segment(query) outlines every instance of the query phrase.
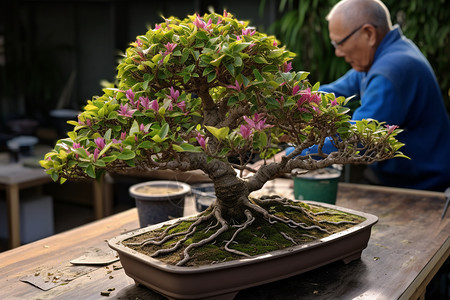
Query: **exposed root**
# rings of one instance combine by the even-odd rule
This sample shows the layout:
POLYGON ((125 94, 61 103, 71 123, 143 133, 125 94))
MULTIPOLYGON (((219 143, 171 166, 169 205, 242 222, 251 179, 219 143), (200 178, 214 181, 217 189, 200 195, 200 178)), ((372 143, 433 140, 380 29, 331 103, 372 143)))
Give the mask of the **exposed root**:
POLYGON ((310 235, 306 234, 302 234, 302 236, 307 237, 313 240, 316 240, 317 238, 317 237, 310 235))
POLYGON ((343 214, 338 212, 330 211, 322 211, 318 212, 315 212, 317 213, 311 212, 311 214, 315 216, 322 215, 345 215, 343 214))
POLYGON ((240 228, 236 230, 230 240, 226 243, 225 248, 225 250, 231 253, 248 257, 251 256, 246 253, 233 249, 229 248, 230 243, 234 241, 235 238, 239 233, 240 232, 245 229, 252 224, 255 219, 249 210, 246 209, 244 212, 247 217, 247 219, 245 223, 239 226, 235 226, 233 227, 238 227, 240 228))
POLYGON ((319 221, 319 223, 323 223, 336 225, 347 224, 358 224, 358 222, 348 221, 341 221, 335 222, 326 220, 323 220, 319 221))
POLYGON ((309 226, 307 224, 303 223, 299 223, 294 221, 290 219, 284 219, 277 216, 273 214, 271 214, 266 210, 265 209, 250 202, 247 202, 246 205, 250 208, 262 214, 267 221, 272 224, 276 223, 276 221, 284 223, 292 228, 299 228, 307 230, 317 229, 318 230, 327 233, 329 233, 326 229, 321 227, 317 225, 313 225, 309 226))
POLYGON ((208 237, 198 242, 194 243, 191 244, 184 249, 183 254, 184 255, 183 259, 176 264, 177 266, 181 266, 185 264, 190 258, 189 251, 194 248, 199 247, 213 241, 221 234, 229 229, 229 225, 221 215, 221 213, 220 209, 216 206, 213 211, 210 215, 214 214, 215 216, 222 226, 222 227, 218 229, 215 233, 208 237))
POLYGON ((151 255, 151 257, 155 257, 162 254, 166 254, 175 251, 181 247, 185 241, 195 233, 196 227, 194 227, 191 231, 184 236, 184 238, 180 239, 175 245, 169 248, 162 249, 158 250, 151 255))
POLYGON ((134 246, 138 246, 142 247, 150 244, 155 245, 161 245, 163 244, 172 238, 179 236, 184 235, 195 232, 195 227, 199 224, 211 218, 213 214, 207 214, 209 215, 204 215, 198 218, 187 230, 183 232, 179 232, 167 235, 170 229, 174 228, 175 227, 180 224, 180 221, 173 224, 165 229, 161 235, 159 236, 160 240, 150 239, 148 239, 140 243, 129 243, 126 245, 134 246))
POLYGON ((296 246, 297 242, 294 242, 296 241, 283 232, 280 232, 281 235, 285 238, 290 241, 294 244, 295 244, 296 246))

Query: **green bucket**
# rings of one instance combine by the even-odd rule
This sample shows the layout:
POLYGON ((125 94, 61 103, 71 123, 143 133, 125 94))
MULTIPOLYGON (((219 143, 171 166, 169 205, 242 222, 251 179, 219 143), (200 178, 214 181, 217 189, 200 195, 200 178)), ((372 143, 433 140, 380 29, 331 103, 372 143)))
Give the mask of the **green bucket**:
POLYGON ((332 204, 336 203, 337 190, 339 179, 341 175, 341 171, 331 168, 327 168, 316 170, 300 175, 293 176, 294 184, 294 197, 298 200, 308 200, 332 204))

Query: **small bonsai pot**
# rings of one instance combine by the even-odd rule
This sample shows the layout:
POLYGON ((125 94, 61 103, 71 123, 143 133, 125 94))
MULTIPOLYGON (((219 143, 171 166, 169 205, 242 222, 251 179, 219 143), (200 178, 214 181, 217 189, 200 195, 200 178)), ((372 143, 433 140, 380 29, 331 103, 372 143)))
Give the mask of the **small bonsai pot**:
POLYGON ((202 184, 192 185, 192 192, 194 196, 195 199, 196 209, 199 213, 207 209, 216 199, 214 184, 210 183, 206 183, 202 184))
POLYGON ((308 200, 332 204, 336 204, 337 188, 339 180, 341 175, 341 171, 334 168, 325 168, 312 171, 305 174, 293 176, 294 184, 294 197, 298 200, 308 200))
POLYGON ((136 204, 138 211, 140 227, 145 227, 151 224, 157 224, 168 220, 172 218, 177 218, 183 216, 185 196, 191 191, 190 185, 175 181, 150 181, 142 183, 136 184, 130 187, 129 192, 132 197, 135 198, 136 204))

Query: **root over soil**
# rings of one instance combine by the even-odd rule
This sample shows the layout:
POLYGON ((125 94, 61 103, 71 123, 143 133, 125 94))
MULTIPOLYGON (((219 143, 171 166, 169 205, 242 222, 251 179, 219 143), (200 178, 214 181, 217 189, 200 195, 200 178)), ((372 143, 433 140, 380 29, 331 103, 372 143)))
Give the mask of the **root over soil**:
POLYGON ((181 266, 193 266, 218 263, 261 254, 313 241, 343 230, 362 222, 365 218, 335 210, 331 210, 318 205, 313 205, 276 196, 265 196, 258 199, 251 199, 245 203, 240 216, 228 216, 216 202, 204 212, 192 218, 180 220, 176 222, 128 239, 123 242, 126 246, 144 254, 154 257, 166 263, 181 266))

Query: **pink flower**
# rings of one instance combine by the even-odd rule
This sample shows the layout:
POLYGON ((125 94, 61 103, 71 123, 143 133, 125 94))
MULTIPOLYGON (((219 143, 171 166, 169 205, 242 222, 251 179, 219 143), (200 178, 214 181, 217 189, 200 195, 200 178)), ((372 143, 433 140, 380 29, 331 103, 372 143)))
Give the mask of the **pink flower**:
POLYGON ((96 161, 97 161, 99 153, 100 152, 98 148, 97 147, 94 151, 93 157, 95 162, 96 161))
POLYGON ((139 129, 143 134, 147 134, 148 133, 145 129, 145 125, 142 123, 141 125, 140 123, 139 129))
POLYGON ((297 94, 300 90, 300 87, 297 85, 293 87, 292 94, 293 96, 297 94))
POLYGON ((165 46, 165 47, 167 50, 165 54, 172 53, 175 48, 176 48, 177 44, 175 43, 167 43, 165 46))
POLYGON ((241 88, 239 83, 236 79, 235 84, 236 85, 228 85, 225 87, 233 89, 239 92, 241 91, 241 88))
POLYGON ((206 141, 204 137, 199 133, 197 133, 197 135, 196 139, 200 146, 204 149, 206 149, 206 141))
POLYGON ((121 140, 125 140, 127 136, 127 133, 125 132, 121 132, 120 140, 121 138, 121 140))
POLYGON ((254 35, 256 31, 249 28, 245 28, 247 29, 242 29, 242 35, 248 35, 252 36, 254 35))
POLYGON ((91 126, 92 126, 91 120, 90 119, 86 119, 86 125, 90 127, 91 126))
POLYGON ((251 127, 248 125, 241 125, 240 128, 240 133, 244 139, 248 139, 250 137, 252 130, 251 132, 251 127))
POLYGON ((132 117, 136 109, 130 109, 128 108, 128 104, 122 105, 124 104, 120 104, 120 110, 119 108, 118 112, 120 116, 128 117, 132 117))
POLYGON ((101 150, 104 148, 106 144, 105 145, 105 140, 103 138, 99 137, 94 140, 94 141, 98 148, 101 150))
POLYGON ((396 129, 400 127, 397 125, 385 125, 385 126, 388 130, 388 134, 392 134, 390 133, 394 132, 395 128, 396 129))
POLYGON ((136 42, 138 47, 141 47, 143 44, 141 40, 139 39, 137 39, 136 42))
POLYGON ((230 15, 224 8, 223 13, 223 17, 229 17, 230 15))
POLYGON ((156 113, 159 109, 159 105, 157 99, 153 100, 152 100, 149 105, 150 105, 150 108, 154 110, 156 113))
POLYGON ((185 114, 186 110, 186 102, 184 101, 182 101, 176 104, 185 114))
POLYGON ((260 131, 266 128, 270 128, 274 126, 272 125, 267 125, 265 124, 266 118, 262 118, 262 114, 255 113, 253 117, 253 120, 249 118, 246 116, 243 117, 244 119, 250 127, 258 131, 260 131))
POLYGON ((180 94, 181 93, 177 90, 173 90, 175 89, 172 87, 170 87, 170 98, 174 101, 176 101, 178 98, 180 94))
POLYGON ((157 30, 162 28, 159 24, 155 24, 155 29, 153 30, 157 30))
POLYGON ((205 23, 197 14, 196 18, 193 23, 197 28, 206 30, 208 31, 210 29, 212 22, 211 18, 210 20, 209 18, 208 23, 205 23))
POLYGON ((338 105, 337 101, 335 98, 332 102, 331 100, 331 106, 335 106, 338 105))
POLYGON ((274 48, 275 46, 276 48, 278 44, 275 40, 273 43, 274 48))
POLYGON ((148 97, 144 97, 142 95, 139 99, 140 101, 140 103, 147 111, 150 107, 150 102, 148 97))
POLYGON ((130 89, 129 88, 126 92, 126 96, 129 101, 133 104, 134 103, 134 99, 135 95, 133 91, 130 89))
MULTIPOLYGON (((81 146, 80 143, 76 143, 74 142, 72 146, 73 149, 77 149, 82 147, 81 146)), ((75 157, 77 158, 80 156, 77 154, 75 154, 75 157)))
POLYGON ((284 73, 291 71, 292 69, 292 62, 286 63, 288 62, 284 62, 283 65, 283 72, 286 72, 284 73))

